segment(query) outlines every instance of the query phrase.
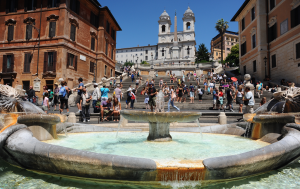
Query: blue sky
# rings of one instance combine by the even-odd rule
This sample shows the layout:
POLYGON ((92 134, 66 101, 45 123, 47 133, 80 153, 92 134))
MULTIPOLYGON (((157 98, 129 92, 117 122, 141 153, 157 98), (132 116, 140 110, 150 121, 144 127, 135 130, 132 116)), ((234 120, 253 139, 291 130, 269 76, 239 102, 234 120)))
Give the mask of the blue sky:
POLYGON ((197 48, 199 44, 204 43, 210 52, 210 40, 219 33, 214 29, 216 21, 222 18, 229 22, 229 28, 228 30, 236 32, 238 31, 238 26, 237 22, 230 22, 231 19, 243 3, 245 0, 168 0, 105 0, 99 1, 102 6, 108 6, 117 21, 122 29, 122 31, 117 32, 117 48, 122 48, 140 46, 147 46, 148 44, 155 45, 158 41, 158 23, 159 17, 165 8, 171 18, 172 23, 171 30, 172 32, 174 29, 174 21, 175 11, 176 9, 178 20, 178 31, 182 31, 183 27, 182 18, 185 11, 189 5, 195 16, 195 29, 197 48))

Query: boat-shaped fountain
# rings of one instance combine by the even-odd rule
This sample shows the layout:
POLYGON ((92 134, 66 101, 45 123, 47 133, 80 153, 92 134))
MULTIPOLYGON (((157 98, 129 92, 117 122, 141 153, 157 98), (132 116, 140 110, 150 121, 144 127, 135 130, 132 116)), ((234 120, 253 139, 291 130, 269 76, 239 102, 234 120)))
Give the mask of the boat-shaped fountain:
POLYGON ((20 116, 16 119, 11 118, 10 114, 0 117, 0 157, 7 162, 20 167, 49 173, 86 178, 140 181, 202 181, 207 180, 211 181, 236 178, 249 176, 280 168, 299 157, 300 153, 300 133, 299 116, 297 112, 299 92, 294 91, 292 96, 285 93, 277 94, 276 98, 252 114, 245 115, 244 119, 250 123, 243 128, 241 124, 232 124, 211 126, 202 128, 204 135, 202 140, 199 127, 187 127, 184 122, 197 121, 201 113, 182 112, 168 113, 160 112, 154 113, 138 111, 122 111, 123 117, 134 121, 149 122, 149 132, 144 132, 140 129, 122 127, 118 138, 115 137, 117 129, 90 125, 72 124, 65 122, 57 115, 28 114, 20 116), (38 133, 32 132, 29 128, 34 125, 40 125, 52 136, 51 140, 38 138, 38 133), (180 128, 170 128, 170 122, 179 122, 180 128), (284 104, 284 113, 274 111, 280 109, 279 104, 284 104), (52 127, 51 132, 44 127, 52 127), (67 138, 65 135, 65 131, 69 132, 67 138))

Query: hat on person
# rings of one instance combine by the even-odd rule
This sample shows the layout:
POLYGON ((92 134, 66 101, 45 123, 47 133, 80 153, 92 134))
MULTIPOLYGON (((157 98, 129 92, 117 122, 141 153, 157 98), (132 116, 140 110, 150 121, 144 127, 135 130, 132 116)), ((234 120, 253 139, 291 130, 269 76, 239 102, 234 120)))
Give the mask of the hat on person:
POLYGON ((51 91, 51 89, 48 89, 48 91, 51 91))
POLYGON ((60 84, 57 83, 53 84, 58 86, 60 84))
POLYGON ((98 84, 96 83, 94 83, 94 86, 98 86, 98 84))

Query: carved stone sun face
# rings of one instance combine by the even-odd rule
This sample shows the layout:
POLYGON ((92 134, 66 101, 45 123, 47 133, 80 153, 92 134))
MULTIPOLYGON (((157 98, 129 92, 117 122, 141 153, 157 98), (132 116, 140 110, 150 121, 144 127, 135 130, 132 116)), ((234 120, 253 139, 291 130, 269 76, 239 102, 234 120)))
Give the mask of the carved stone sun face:
POLYGON ((164 37, 161 38, 162 42, 165 42, 166 38, 164 37))

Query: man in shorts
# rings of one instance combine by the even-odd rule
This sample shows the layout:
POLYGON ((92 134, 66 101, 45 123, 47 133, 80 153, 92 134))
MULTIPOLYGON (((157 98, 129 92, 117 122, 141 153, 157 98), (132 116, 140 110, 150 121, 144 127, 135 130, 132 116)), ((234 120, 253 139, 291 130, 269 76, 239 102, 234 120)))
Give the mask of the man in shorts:
POLYGON ((190 97, 190 101, 191 99, 190 103, 194 103, 195 87, 194 89, 194 86, 192 84, 191 82, 189 87, 190 97))
POLYGON ((149 104, 151 108, 151 112, 153 112, 153 105, 156 109, 156 103, 155 99, 156 101, 156 96, 157 92, 155 88, 155 86, 154 88, 152 83, 151 85, 150 83, 149 88, 147 92, 148 95, 149 93, 149 100, 148 104, 149 104))

